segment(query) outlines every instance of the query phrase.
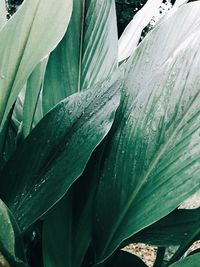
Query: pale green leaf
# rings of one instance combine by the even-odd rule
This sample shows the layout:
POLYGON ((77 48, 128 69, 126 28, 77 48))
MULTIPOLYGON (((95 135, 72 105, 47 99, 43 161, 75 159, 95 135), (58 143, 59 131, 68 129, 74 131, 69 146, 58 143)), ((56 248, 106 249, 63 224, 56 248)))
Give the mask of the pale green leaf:
POLYGON ((146 85, 146 81, 151 79, 151 78, 160 68, 165 62, 173 57, 176 50, 191 34, 196 32, 199 28, 200 16, 200 2, 193 2, 179 8, 175 14, 164 21, 150 32, 144 40, 140 44, 138 48, 129 60, 127 65, 126 63, 127 72, 129 72, 129 77, 126 81, 127 87, 133 87, 133 99, 146 85), (186 17, 190 19, 185 20, 186 17))
POLYGON ((176 10, 182 5, 188 2, 190 0, 176 0, 171 10, 173 12, 176 10))
POLYGON ((0 65, 0 128, 1 131, 6 120, 7 116, 19 93, 32 71, 40 61, 54 49, 63 36, 67 28, 70 19, 72 7, 72 0, 57 0, 56 2, 53 0, 26 0, 15 15, 10 19, 0 32, 0 56, 1 60, 0 65))
MULTIPOLYGON (((73 248, 72 242, 73 242, 73 226, 73 219, 72 204, 71 206, 72 200, 72 196, 71 192, 68 192, 67 196, 62 199, 47 215, 45 218, 43 229, 43 252, 44 266, 49 267, 55 267, 53 266, 62 267, 66 266, 71 267, 72 265, 72 253, 71 249, 73 248)), ((79 251, 80 247, 79 245, 75 250, 79 251)), ((80 238, 82 240, 82 234, 80 238)))
POLYGON ((34 119, 37 107, 39 101, 40 93, 42 88, 47 61, 47 59, 44 59, 43 61, 38 64, 29 78, 27 82, 25 93, 25 98, 23 108, 23 134, 25 138, 28 134, 29 134, 32 129, 34 125, 34 119))
POLYGON ((143 30, 148 24, 153 17, 157 12, 159 8, 163 1, 161 0, 148 0, 147 2, 140 11, 138 11, 134 17, 125 29, 121 36, 119 40, 119 44, 118 61, 120 62, 126 59, 130 56, 132 55, 138 44, 143 30))

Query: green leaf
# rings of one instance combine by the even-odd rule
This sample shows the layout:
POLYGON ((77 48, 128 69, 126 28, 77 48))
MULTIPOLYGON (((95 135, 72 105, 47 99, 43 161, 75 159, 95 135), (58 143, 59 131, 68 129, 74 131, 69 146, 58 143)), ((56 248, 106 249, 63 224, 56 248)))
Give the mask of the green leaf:
POLYGON ((16 266, 23 267, 26 265, 23 262, 16 257, 21 255, 24 260, 23 248, 22 245, 20 238, 15 236, 15 235, 19 235, 19 231, 17 226, 12 215, 8 209, 2 201, 0 199, 0 265, 4 263, 8 266, 9 262, 12 266, 16 266))
POLYGON ((140 44, 138 48, 130 59, 126 65, 127 72, 129 73, 126 82, 127 87, 132 88, 132 94, 133 100, 141 90, 146 87, 147 79, 149 82, 156 72, 160 70, 161 66, 169 60, 174 57, 174 53, 181 44, 186 41, 189 36, 198 30, 198 21, 200 14, 200 5, 199 1, 195 2, 192 2, 179 8, 177 12, 172 16, 165 20, 159 25, 152 30, 140 44), (191 18, 186 21, 186 17, 191 18))
POLYGON ((54 0, 34 0, 36 1, 26 0, 22 6, 14 16, 7 23, 0 32, 0 56, 1 60, 0 65, 0 126, 1 131, 8 115, 8 114, 20 91, 31 73, 38 63, 54 49, 63 36, 67 28, 70 19, 72 8, 72 0, 59 0, 55 2, 54 0))
POLYGON ((14 232, 10 219, 7 209, 4 203, 0 200, 0 238, 0 243, 10 254, 14 255, 15 253, 15 239, 14 232))
MULTIPOLYGON (((177 246, 183 243, 194 231, 199 226, 200 216, 200 209, 195 209, 193 210, 176 210, 165 217, 159 221, 146 228, 130 238, 130 239, 126 240, 122 246, 125 244, 136 243, 145 243, 156 246, 164 247, 173 246, 177 246)), ((197 241, 199 237, 196 237, 197 241)))
POLYGON ((110 135, 102 164, 102 171, 97 196, 94 223, 94 242, 98 262, 104 261, 120 244, 124 240, 165 216, 173 210, 186 198, 195 192, 199 187, 200 180, 199 176, 200 158, 200 126, 200 97, 199 93, 200 79, 198 69, 200 64, 199 43, 200 33, 193 28, 190 35, 185 35, 185 29, 180 33, 182 42, 178 44, 176 32, 181 27, 178 17, 182 18, 183 14, 189 14, 193 11, 200 15, 200 2, 186 6, 186 10, 184 6, 157 29, 150 34, 138 48, 133 57, 126 66, 127 70, 126 86, 124 92, 121 105, 116 117, 116 121, 110 135), (154 45, 158 32, 162 29, 164 34, 168 33, 168 25, 176 20, 174 29, 168 36, 168 40, 164 43, 166 50, 159 54, 161 61, 157 60, 158 51, 154 50, 159 44, 154 45), (148 52, 149 61, 145 64, 150 68, 144 67, 146 58, 141 55, 148 52), (155 69, 156 63, 160 67, 159 71, 155 69), (175 44, 178 45, 175 50, 171 50, 175 44), (140 83, 137 79, 143 75, 140 83), (150 49, 145 52, 146 47, 150 49))
POLYGON ((118 250, 113 254, 110 259, 109 259, 104 263, 97 266, 101 267, 137 267, 149 267, 138 257, 137 256, 125 251, 119 250, 118 250))
POLYGON ((195 241, 199 239, 200 235, 200 227, 198 223, 194 228, 193 226, 192 232, 190 232, 188 236, 182 241, 179 247, 171 258, 169 262, 171 264, 178 260, 187 252, 190 247, 195 241))
POLYGON ((0 2, 0 29, 4 26, 7 21, 6 16, 7 13, 6 8, 5 2, 6 1, 2 0, 0 2))
POLYGON ((28 135, 32 129, 34 125, 34 120, 38 102, 39 102, 39 98, 43 83, 44 79, 45 70, 46 68, 47 61, 46 59, 39 63, 31 75, 28 80, 25 93, 25 97, 23 109, 23 134, 25 138, 28 135))
POLYGON ((109 131, 114 119, 115 113, 120 101, 120 91, 121 81, 118 72, 111 77, 97 85, 92 89, 72 95, 60 103, 46 115, 25 140, 16 151, 15 155, 8 161, 0 176, 2 186, 0 189, 0 195, 13 212, 18 222, 20 227, 24 230, 49 209, 63 196, 74 181, 81 175, 90 156, 95 147, 99 144, 109 131))
POLYGON ((45 217, 43 236, 43 248, 44 266, 56 266, 60 267, 71 266, 77 267, 81 266, 81 264, 88 248, 91 240, 91 211, 90 206, 91 200, 87 202, 83 210, 79 210, 80 214, 77 221, 75 219, 76 217, 72 209, 74 205, 72 198, 74 195, 70 192, 68 192, 66 197, 63 198, 49 214, 45 217))
POLYGON ((114 0, 109 1, 105 0, 96 0, 98 1, 88 0, 78 1, 74 0, 74 7, 70 23, 64 38, 50 56, 45 77, 43 92, 43 109, 45 113, 62 99, 80 90, 89 88, 107 76, 117 65, 117 48, 118 41, 115 8, 114 0))
MULTIPOLYGON (((6 138, 6 141, 4 149, 4 161, 7 161, 14 152, 16 148, 17 130, 16 132, 15 126, 13 121, 11 121, 8 127, 6 138)), ((3 166, 3 161, 2 164, 3 166)))
POLYGON ((172 267, 197 267, 199 265, 200 259, 200 253, 197 253, 197 254, 187 257, 169 266, 172 267))
MULTIPOLYGON (((44 266, 50 267, 56 266, 61 267, 68 266, 72 266, 71 249, 74 246, 72 245, 73 239, 73 225, 72 220, 73 222, 72 207, 71 203, 72 201, 72 195, 69 189, 67 195, 49 212, 45 218, 43 229, 43 252, 44 266)), ((76 250, 79 251, 80 247, 78 246, 76 250)), ((82 241, 82 234, 80 238, 82 241)))
POLYGON ((121 36, 119 40, 119 53, 118 58, 119 62, 124 60, 128 58, 128 57, 132 55, 138 44, 143 30, 148 24, 153 17, 158 11, 159 8, 163 1, 161 0, 148 0, 146 4, 138 11, 131 21, 127 26, 121 36))
POLYGON ((52 266, 65 267, 65 266, 72 267, 77 267, 82 266, 81 264, 85 256, 92 239, 92 212, 95 194, 98 181, 100 165, 100 160, 99 159, 103 150, 101 145, 95 150, 86 167, 84 172, 78 180, 72 186, 65 197, 51 210, 46 214, 43 229, 43 250, 44 266, 48 267, 52 266))

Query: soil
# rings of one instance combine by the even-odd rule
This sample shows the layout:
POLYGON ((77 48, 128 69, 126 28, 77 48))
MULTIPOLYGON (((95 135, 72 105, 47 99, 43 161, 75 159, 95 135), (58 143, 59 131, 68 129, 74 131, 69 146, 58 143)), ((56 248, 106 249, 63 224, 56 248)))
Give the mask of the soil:
MULTIPOLYGON (((142 243, 139 243, 135 244, 131 244, 127 246, 122 250, 124 250, 135 255, 139 257, 145 262, 148 267, 153 267, 154 261, 155 261, 157 248, 155 247, 150 246, 142 243)), ((189 249, 186 253, 187 254, 188 254, 195 250, 200 248, 200 240, 195 242, 194 243, 189 249)))

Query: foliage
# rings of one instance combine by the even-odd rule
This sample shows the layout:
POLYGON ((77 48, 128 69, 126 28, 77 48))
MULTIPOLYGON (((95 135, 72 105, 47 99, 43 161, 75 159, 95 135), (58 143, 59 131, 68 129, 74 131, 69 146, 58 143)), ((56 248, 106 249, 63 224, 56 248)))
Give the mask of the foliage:
MULTIPOLYGON (((138 45, 142 30, 151 18, 147 16, 145 5, 138 13, 123 33, 123 38, 118 42, 115 2, 104 0, 88 0, 84 1, 68 0, 25 0, 20 9, 7 22, 5 4, 0 6, 0 179, 0 265, 7 266, 82 267, 96 266, 105 267, 130 266, 143 267, 147 266, 141 259, 120 249, 131 242, 142 242, 159 247, 154 267, 169 266, 195 266, 199 261, 199 252, 180 260, 188 248, 200 235, 199 219, 200 210, 178 210, 177 207, 188 197, 199 189, 200 179, 200 77, 199 73, 200 57, 199 46, 200 34, 199 29, 200 3, 196 2, 172 8, 146 37, 138 45), (164 261, 165 249, 172 245, 177 245, 178 249, 169 261, 164 261), (120 45, 127 51, 121 63, 120 45), (130 40, 134 43, 129 48, 130 40)), ((153 11, 161 1, 149 0, 146 7, 151 7, 153 11)))
POLYGON ((130 1, 120 0, 116 0, 116 8, 118 20, 118 27, 119 35, 121 35, 126 26, 141 7, 147 2, 146 0, 136 1, 130 1))

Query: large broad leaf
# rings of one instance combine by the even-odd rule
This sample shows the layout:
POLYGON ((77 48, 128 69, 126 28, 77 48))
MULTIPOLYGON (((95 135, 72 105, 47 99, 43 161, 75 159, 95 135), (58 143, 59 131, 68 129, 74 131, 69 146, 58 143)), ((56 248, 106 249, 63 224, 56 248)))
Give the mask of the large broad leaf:
POLYGON ((90 204, 92 200, 93 194, 89 194, 89 199, 81 212, 79 209, 79 216, 75 216, 72 210, 75 204, 72 199, 74 197, 79 197, 69 192, 68 192, 67 196, 62 199, 60 203, 45 217, 43 236, 43 249, 44 266, 50 267, 51 266, 65 267, 66 266, 72 267, 77 267, 81 266, 81 264, 88 248, 91 240, 91 211, 90 204))
MULTIPOLYGON (((43 109, 45 113, 60 100, 74 92, 82 90, 96 83, 106 76, 117 66, 117 31, 114 1, 94 1, 74 1, 74 8, 69 26, 66 34, 62 41, 51 55, 48 63, 43 91, 43 109)), ((55 206, 56 207, 45 216, 43 245, 44 247, 44 262, 45 266, 72 266, 76 267, 80 266, 91 241, 91 232, 93 198, 97 182, 97 178, 96 171, 99 160, 96 156, 81 178, 81 180, 73 189, 73 198, 68 196, 55 206), (82 197, 80 201, 80 194, 82 197)))
MULTIPOLYGON (((143 230, 124 242, 123 246, 126 244, 141 242, 139 243, 145 243, 156 246, 164 247, 173 246, 177 246, 181 244, 189 238, 193 233, 199 225, 200 217, 200 209, 193 210, 177 210, 171 213, 159 221, 148 227, 143 230)), ((197 235, 196 240, 200 239, 197 235)))
POLYGON ((200 180, 199 176, 200 158, 200 137, 199 133, 200 117, 199 113, 200 107, 200 78, 198 70, 200 65, 199 42, 200 33, 190 29, 189 34, 185 36, 185 29, 177 35, 183 42, 175 50, 171 50, 178 42, 175 33, 180 29, 179 20, 176 27, 175 19, 182 18, 183 14, 189 14, 193 11, 200 13, 200 2, 188 5, 187 9, 182 8, 153 32, 149 36, 137 50, 130 62, 131 68, 127 68, 127 77, 122 104, 117 115, 116 122, 110 135, 110 141, 104 156, 104 161, 102 165, 102 172, 97 195, 94 230, 94 240, 97 256, 97 261, 102 261, 111 254, 122 241, 166 215, 178 206, 184 199, 192 194, 199 188, 200 180), (174 29, 165 43, 166 49, 160 56, 161 60, 157 60, 157 54, 154 49, 159 45, 154 45, 158 32, 162 29, 164 34, 168 33, 168 26, 174 21, 174 29), (145 48, 149 47, 148 54, 149 61, 145 64, 149 67, 144 67, 146 58, 142 59, 141 56, 145 48), (157 63, 161 67, 159 71, 155 69, 157 63), (142 79, 138 85, 138 75, 142 79), (148 62, 152 62, 150 67, 148 62), (154 68, 154 73, 151 68, 154 68))
POLYGON ((72 267, 80 267, 82 263, 92 239, 92 211, 96 189, 98 183, 99 165, 99 158, 102 153, 102 146, 99 146, 95 151, 89 161, 82 176, 78 180, 70 189, 65 197, 51 210, 47 214, 44 219, 43 232, 43 250, 44 266, 48 267, 52 266, 65 267, 65 266, 72 267))
POLYGON ((80 90, 90 87, 104 78, 113 70, 117 63, 117 48, 118 41, 115 8, 114 0, 109 1, 105 0, 86 0, 78 1, 74 0, 74 7, 71 20, 65 36, 59 45, 50 56, 45 77, 45 81, 43 91, 43 108, 45 113, 62 99, 80 90))
POLYGON ((119 62, 124 60, 131 56, 138 44, 143 30, 158 11, 159 8, 163 1, 161 0, 148 0, 147 2, 141 10, 137 12, 133 19, 131 21, 125 29, 121 36, 119 40, 119 49, 118 58, 119 62))
POLYGON ((23 256, 20 250, 23 250, 21 242, 17 241, 15 235, 15 234, 19 234, 18 232, 17 225, 15 225, 15 221, 10 212, 3 202, 0 199, 0 265, 4 263, 6 265, 1 265, 3 266, 9 266, 10 263, 12 267, 13 266, 24 267, 25 265, 22 261, 17 258, 17 256, 23 256), (17 254, 16 252, 17 249, 17 254))
POLYGON ((55 2, 54 0, 26 0, 19 10, 8 22, 0 32, 0 59, 1 57, 0 66, 0 129, 1 131, 8 114, 20 91, 31 73, 40 60, 42 59, 54 49, 63 36, 67 28, 70 19, 72 8, 72 0, 59 0, 55 2))
POLYGON ((97 85, 92 89, 88 90, 83 93, 78 93, 71 96, 60 103, 52 110, 48 113, 31 133, 8 162, 0 175, 1 181, 0 195, 13 212, 21 228, 24 230, 40 216, 53 206, 65 193, 74 181, 81 175, 90 156, 95 147, 98 145, 108 132, 113 122, 114 118, 115 112, 119 104, 120 96, 120 86, 119 73, 117 73, 103 82, 97 85))
POLYGON ((190 256, 179 261, 169 266, 172 267, 195 267, 199 266, 200 260, 200 253, 198 253, 192 256, 190 256))
POLYGON ((127 65, 127 71, 129 72, 129 76, 126 81, 127 87, 134 88, 132 89, 133 99, 146 85, 147 81, 149 81, 152 77, 168 59, 173 58, 175 52, 178 46, 187 39, 189 35, 195 32, 199 29, 200 15, 200 3, 197 1, 183 6, 172 16, 167 19, 148 34, 146 38, 142 41, 140 45, 126 65, 127 65), (186 17, 191 18, 186 20, 186 17))

